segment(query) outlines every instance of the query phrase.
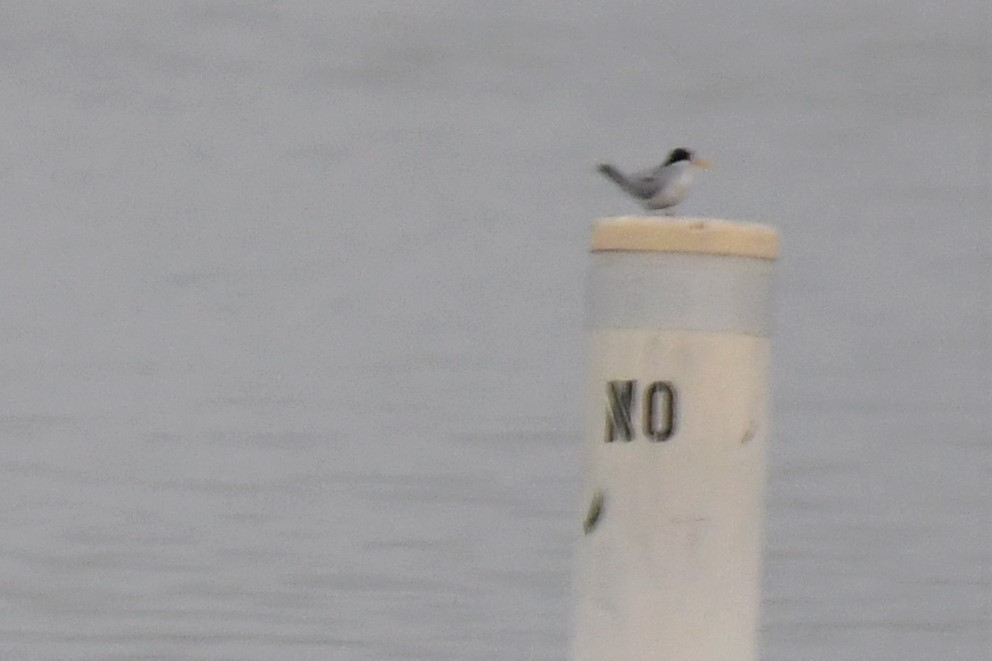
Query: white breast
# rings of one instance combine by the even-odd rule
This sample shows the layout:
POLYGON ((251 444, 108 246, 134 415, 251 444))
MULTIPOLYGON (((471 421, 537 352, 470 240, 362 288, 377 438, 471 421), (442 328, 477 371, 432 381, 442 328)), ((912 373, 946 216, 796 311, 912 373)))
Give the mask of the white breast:
POLYGON ((651 208, 661 209, 673 206, 681 202, 684 198, 693 178, 692 164, 687 161, 681 161, 664 168, 664 181, 658 191, 649 201, 651 208))

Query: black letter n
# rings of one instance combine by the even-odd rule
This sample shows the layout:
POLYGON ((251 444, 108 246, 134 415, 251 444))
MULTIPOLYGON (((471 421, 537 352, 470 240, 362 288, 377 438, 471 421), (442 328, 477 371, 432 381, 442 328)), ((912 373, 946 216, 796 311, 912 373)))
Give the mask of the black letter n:
POLYGON ((635 380, 626 380, 624 381, 609 381, 607 389, 607 401, 605 442, 612 442, 619 438, 628 442, 633 439, 632 408, 634 401, 635 380))

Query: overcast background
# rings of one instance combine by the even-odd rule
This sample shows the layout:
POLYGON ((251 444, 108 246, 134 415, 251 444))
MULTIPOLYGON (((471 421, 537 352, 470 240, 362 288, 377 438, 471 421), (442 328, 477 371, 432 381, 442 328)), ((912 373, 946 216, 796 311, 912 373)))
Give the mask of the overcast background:
POLYGON ((989 654, 992 547, 990 474, 992 214, 990 210, 990 6, 985 0, 844 2, 585 1, 51 2, 5 0, 0 7, 0 172, 0 658, 16 659, 561 660, 567 654, 571 549, 579 529, 583 282, 589 226, 597 217, 637 210, 592 169, 603 158, 628 167, 653 165, 673 146, 690 146, 718 167, 698 179, 683 213, 770 222, 783 234, 774 358, 776 434, 772 445, 763 643, 765 661, 975 661, 989 654))

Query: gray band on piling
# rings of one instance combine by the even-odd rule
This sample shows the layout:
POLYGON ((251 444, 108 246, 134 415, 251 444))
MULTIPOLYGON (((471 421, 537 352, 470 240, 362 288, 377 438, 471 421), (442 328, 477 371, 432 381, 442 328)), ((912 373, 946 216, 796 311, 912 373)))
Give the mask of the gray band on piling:
POLYGON ((647 328, 692 330, 766 336, 771 334, 773 261, 778 254, 778 235, 773 229, 763 225, 706 219, 671 219, 623 217, 600 221, 593 232, 591 265, 587 285, 586 327, 591 329, 647 328))

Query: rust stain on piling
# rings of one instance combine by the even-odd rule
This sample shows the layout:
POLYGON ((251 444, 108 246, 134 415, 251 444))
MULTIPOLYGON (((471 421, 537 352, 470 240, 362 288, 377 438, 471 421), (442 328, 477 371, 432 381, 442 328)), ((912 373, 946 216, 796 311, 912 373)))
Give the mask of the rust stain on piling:
POLYGON ((752 420, 748 427, 745 431, 740 441, 740 445, 745 445, 749 443, 754 437, 756 433, 756 423, 752 420))
POLYGON ((584 533, 588 535, 597 525, 602 515, 605 501, 605 497, 602 491, 596 491, 593 497, 585 520, 583 526, 584 533))

